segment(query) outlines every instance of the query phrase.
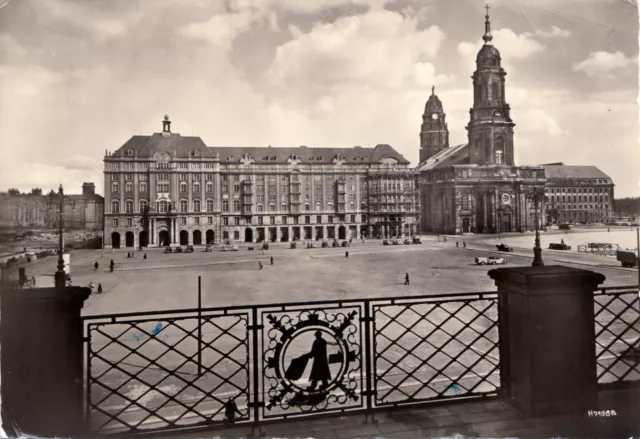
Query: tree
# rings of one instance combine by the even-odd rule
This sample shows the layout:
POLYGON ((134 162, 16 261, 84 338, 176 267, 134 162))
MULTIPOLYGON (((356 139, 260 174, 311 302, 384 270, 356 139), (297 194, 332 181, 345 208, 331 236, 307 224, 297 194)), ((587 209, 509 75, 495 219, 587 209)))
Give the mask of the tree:
POLYGON ((14 188, 10 188, 8 191, 8 194, 12 196, 16 196, 20 195, 20 191, 18 189, 14 188))
POLYGON ((42 189, 40 188, 33 188, 31 191, 31 195, 35 195, 39 196, 42 195, 42 189))

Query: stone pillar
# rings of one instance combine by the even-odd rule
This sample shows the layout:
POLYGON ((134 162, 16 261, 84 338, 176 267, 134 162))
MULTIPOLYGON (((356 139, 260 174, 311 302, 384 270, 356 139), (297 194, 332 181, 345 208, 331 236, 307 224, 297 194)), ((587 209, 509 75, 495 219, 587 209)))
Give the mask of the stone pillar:
POLYGON ((323 225, 322 227, 323 239, 327 240, 328 238, 328 230, 326 225, 323 225))
POLYGON ((193 232, 196 230, 194 229, 192 230, 187 230, 188 236, 188 245, 193 245, 193 232))
POLYGON ((151 231, 150 232, 151 236, 149 238, 149 242, 155 246, 157 238, 156 233, 157 235, 156 224, 156 220, 154 219, 150 219, 151 227, 150 226, 151 231))
POLYGON ((590 271, 562 266, 545 266, 492 269, 488 274, 496 282, 500 299, 501 381, 519 408, 529 415, 536 416, 574 412, 586 412, 597 408, 598 392, 595 345, 594 304, 593 292, 605 279, 604 275, 590 271))
POLYGON ((288 241, 286 242, 291 242, 293 239, 292 232, 292 228, 291 226, 287 226, 288 232, 288 241))
POLYGON ((356 237, 353 239, 360 239, 361 235, 361 228, 360 224, 357 224, 356 227, 356 237))
POLYGON ((179 244, 179 234, 177 228, 177 220, 178 219, 174 218, 172 220, 171 218, 173 234, 172 241, 173 239, 173 244, 179 244))
POLYGON ((18 437, 17 427, 21 436, 60 437, 78 437, 87 435, 83 412, 83 323, 81 319, 81 311, 84 301, 90 296, 90 289, 83 287, 64 288, 38 288, 26 290, 3 289, 1 295, 2 320, 0 326, 0 336, 2 347, 1 376, 2 420, 3 428, 10 437, 18 437))

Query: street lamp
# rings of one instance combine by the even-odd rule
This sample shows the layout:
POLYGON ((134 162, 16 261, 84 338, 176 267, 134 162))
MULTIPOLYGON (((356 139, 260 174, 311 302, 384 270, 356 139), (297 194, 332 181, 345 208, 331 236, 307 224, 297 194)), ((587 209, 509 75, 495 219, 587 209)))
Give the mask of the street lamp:
POLYGON ((499 240, 501 240, 501 233, 502 219, 502 215, 504 208, 504 206, 499 206, 496 210, 496 211, 498 215, 498 225, 497 223, 498 228, 499 240))
POLYGON ((534 251, 534 258, 532 266, 544 266, 544 263, 542 259, 542 250, 540 246, 539 221, 538 209, 538 205, 544 201, 545 194, 543 188, 535 187, 532 191, 528 192, 526 196, 529 200, 533 202, 535 207, 535 243, 533 251, 534 251))

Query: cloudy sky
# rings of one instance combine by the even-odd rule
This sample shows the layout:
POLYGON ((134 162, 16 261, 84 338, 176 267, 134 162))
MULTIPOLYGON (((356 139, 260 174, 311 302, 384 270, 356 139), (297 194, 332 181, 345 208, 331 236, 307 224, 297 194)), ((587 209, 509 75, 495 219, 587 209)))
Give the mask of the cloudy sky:
MULTIPOLYGON (((0 189, 41 187, 47 191, 62 182, 68 192, 79 193, 82 181, 95 181, 102 192, 102 158, 106 150, 118 149, 131 135, 160 131, 163 114, 170 114, 175 133, 201 136, 207 145, 341 146, 391 144, 415 164, 418 157, 419 131, 424 104, 434 84, 447 113, 452 144, 465 143, 468 111, 472 103, 471 75, 484 28, 483 0, 0 0, 0 189)), ((617 196, 639 196, 640 158, 638 151, 638 7, 633 0, 490 0, 494 43, 501 52, 507 75, 507 97, 516 126, 516 163, 535 164, 562 161, 568 164, 595 164, 615 179, 617 196)))

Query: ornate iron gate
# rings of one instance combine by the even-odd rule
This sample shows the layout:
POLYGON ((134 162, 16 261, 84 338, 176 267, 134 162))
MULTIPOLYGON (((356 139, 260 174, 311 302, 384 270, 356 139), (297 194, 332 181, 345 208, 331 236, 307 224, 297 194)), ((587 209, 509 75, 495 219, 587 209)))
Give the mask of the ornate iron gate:
POLYGON ((416 297, 294 303, 95 316, 86 317, 86 410, 95 431, 104 434, 123 434, 222 425, 226 422, 255 425, 286 419, 342 413, 369 413, 392 406, 414 405, 454 399, 478 398, 496 395, 500 389, 499 319, 497 294, 489 292, 416 297))

